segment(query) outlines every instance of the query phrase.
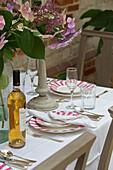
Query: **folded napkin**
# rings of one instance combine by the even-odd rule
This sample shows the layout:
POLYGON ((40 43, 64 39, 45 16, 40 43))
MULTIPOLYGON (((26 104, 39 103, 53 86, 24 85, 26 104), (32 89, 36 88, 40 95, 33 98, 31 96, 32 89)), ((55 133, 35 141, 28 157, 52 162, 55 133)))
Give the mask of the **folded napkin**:
POLYGON ((71 114, 70 116, 64 115, 60 115, 56 114, 53 112, 49 112, 50 117, 53 118, 53 119, 58 121, 59 119, 59 123, 61 121, 65 121, 63 122, 68 123, 74 125, 82 125, 86 127, 95 128, 96 128, 96 126, 92 120, 86 116, 82 115, 79 115, 79 114, 75 116, 74 116, 71 114))
MULTIPOLYGON (((38 111, 30 109, 27 109, 27 112, 31 115, 37 118, 41 119, 45 121, 54 123, 58 123, 59 122, 57 121, 53 120, 55 121, 51 120, 51 118, 49 116, 49 111, 47 112, 42 111, 38 111)), ((60 124, 64 124, 66 123, 60 122, 59 123, 60 124)))
POLYGON ((95 128, 96 128, 96 126, 93 121, 86 116, 78 114, 75 115, 75 112, 74 115, 76 116, 73 116, 73 114, 68 114, 71 112, 63 111, 59 111, 60 114, 56 114, 59 112, 53 111, 43 112, 30 109, 27 109, 27 110, 29 114, 41 119, 45 121, 57 124, 65 124, 67 123, 75 125, 82 125, 86 127, 95 128), (63 114, 64 113, 66 114, 63 114))

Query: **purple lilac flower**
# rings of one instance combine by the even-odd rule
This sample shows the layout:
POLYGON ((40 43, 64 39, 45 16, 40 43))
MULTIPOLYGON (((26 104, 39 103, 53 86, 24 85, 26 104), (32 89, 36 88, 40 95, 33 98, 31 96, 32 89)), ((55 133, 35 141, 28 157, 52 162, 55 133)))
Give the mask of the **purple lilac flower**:
POLYGON ((70 29, 75 27, 75 18, 72 18, 68 17, 67 20, 68 24, 68 28, 70 28, 70 29))
POLYGON ((14 0, 0 0, 0 5, 3 7, 7 7, 9 11, 11 11, 10 7, 11 8, 10 6, 12 6, 13 10, 13 12, 17 12, 19 10, 20 6, 18 2, 14 0))
POLYGON ((37 7, 39 6, 34 6, 34 8, 37 14, 37 20, 36 18, 35 22, 37 26, 38 27, 43 24, 45 24, 46 33, 50 33, 55 30, 53 29, 58 25, 60 24, 60 19, 57 7, 57 5, 53 3, 52 2, 51 0, 47 0, 45 4, 43 6, 37 7))
POLYGON ((8 12, 9 10, 12 14, 13 10, 13 6, 11 6, 8 2, 7 4, 8 12))
POLYGON ((73 39, 79 35, 82 31, 82 29, 81 29, 77 32, 76 32, 69 37, 71 38, 66 39, 66 37, 63 41, 63 38, 59 44, 57 43, 58 44, 53 44, 49 46, 48 47, 52 49, 57 48, 55 49, 59 49, 59 48, 67 46, 70 42, 72 42, 73 39))
POLYGON ((66 35, 75 33, 75 29, 73 28, 69 29, 68 28, 65 34, 66 35))

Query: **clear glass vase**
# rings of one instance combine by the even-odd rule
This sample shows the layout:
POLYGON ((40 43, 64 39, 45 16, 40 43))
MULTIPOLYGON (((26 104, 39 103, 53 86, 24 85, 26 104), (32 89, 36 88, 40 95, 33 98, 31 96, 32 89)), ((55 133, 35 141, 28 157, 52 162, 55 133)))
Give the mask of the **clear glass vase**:
POLYGON ((4 60, 4 69, 2 75, 0 77, 0 144, 6 142, 8 139, 8 115, 7 100, 8 95, 11 91, 13 87, 12 84, 12 76, 13 70, 11 62, 5 59, 4 60))

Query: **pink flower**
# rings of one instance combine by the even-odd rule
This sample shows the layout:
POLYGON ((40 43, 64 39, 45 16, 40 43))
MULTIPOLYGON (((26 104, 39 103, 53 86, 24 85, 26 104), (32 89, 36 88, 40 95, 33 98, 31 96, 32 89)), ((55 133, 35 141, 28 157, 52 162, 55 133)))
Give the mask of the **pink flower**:
POLYGON ((5 23, 4 17, 1 15, 0 16, 0 30, 3 30, 5 23))
POLYGON ((72 18, 68 17, 67 20, 69 29, 70 28, 74 28, 75 26, 75 18, 72 18))
POLYGON ((21 12, 23 17, 27 20, 25 21, 29 21, 33 22, 34 21, 34 17, 33 12, 32 12, 30 7, 29 6, 29 2, 27 1, 24 6, 24 4, 23 4, 20 9, 21 12))
POLYGON ((60 13, 60 20, 62 24, 63 28, 66 23, 66 14, 63 13, 65 13, 65 9, 62 13, 61 15, 60 13))
POLYGON ((0 40, 0 50, 3 48, 4 44, 8 42, 8 40, 5 40, 4 42, 5 36, 3 36, 7 33, 5 33, 1 35, 0 40))

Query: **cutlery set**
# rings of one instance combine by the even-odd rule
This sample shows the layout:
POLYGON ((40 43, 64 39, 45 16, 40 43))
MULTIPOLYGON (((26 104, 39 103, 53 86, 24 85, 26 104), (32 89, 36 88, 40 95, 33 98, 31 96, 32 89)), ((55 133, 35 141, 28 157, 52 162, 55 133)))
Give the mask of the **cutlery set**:
POLYGON ((36 161, 27 159, 13 154, 13 153, 7 150, 1 150, 0 153, 0 162, 4 163, 12 167, 15 167, 21 169, 27 169, 28 167, 29 166, 30 166, 34 163, 36 163, 36 161), (13 156, 14 156, 19 158, 21 159, 17 159, 9 158, 13 156))
MULTIPOLYGON (((70 101, 66 98, 59 98, 61 99, 56 99, 56 102, 60 103, 61 102, 68 102, 70 101)), ((96 94, 96 98, 98 98, 102 95, 108 92, 106 89, 105 91, 104 91, 101 93, 97 95, 96 94)))

